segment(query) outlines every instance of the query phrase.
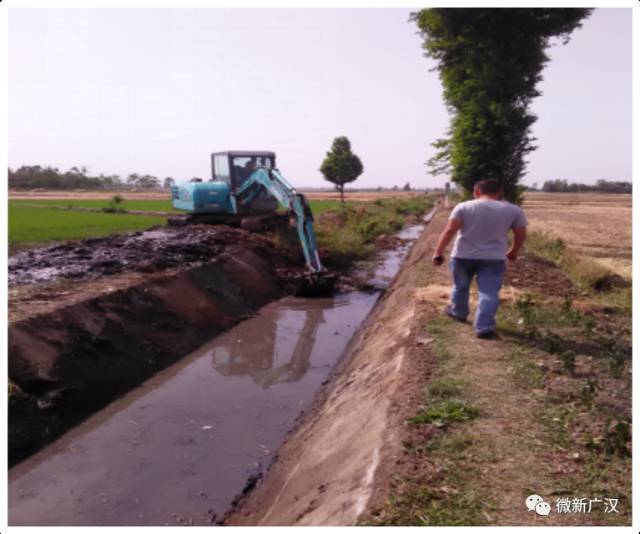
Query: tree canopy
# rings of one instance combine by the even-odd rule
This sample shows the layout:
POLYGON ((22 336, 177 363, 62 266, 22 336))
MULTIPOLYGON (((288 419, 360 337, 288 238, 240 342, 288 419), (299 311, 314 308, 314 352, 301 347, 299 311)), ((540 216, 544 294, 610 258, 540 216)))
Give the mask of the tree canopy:
POLYGON ((359 157, 352 152, 350 142, 347 137, 342 136, 334 139, 331 150, 327 154, 321 165, 320 169, 326 180, 332 183, 340 193, 341 201, 344 202, 344 188, 345 184, 355 181, 363 172, 363 165, 359 157))
POLYGON ((432 143, 438 152, 427 162, 433 174, 451 173, 451 179, 470 195, 477 180, 495 178, 501 182, 507 200, 519 202, 521 190, 519 182, 525 173, 525 155, 536 148, 530 130, 537 117, 528 110, 532 99, 541 94, 537 87, 543 67, 549 59, 545 52, 552 37, 560 37, 565 45, 570 35, 593 10, 584 8, 428 8, 412 14, 411 19, 419 28, 426 56, 435 60, 443 86, 444 99, 451 117, 447 136, 432 143))
MULTIPOLYGON (((8 168, 8 180, 9 188, 16 189, 36 189, 34 188, 69 190, 74 189, 119 189, 125 187, 125 182, 117 175, 106 176, 102 173, 98 176, 90 176, 86 167, 71 167, 67 172, 61 172, 58 168, 50 167, 43 167, 38 165, 22 166, 15 170, 8 168)), ((126 187, 146 189, 159 188, 160 180, 154 176, 148 175, 142 176, 134 172, 126 178, 126 187)))
POLYGON ((605 193, 628 194, 632 194, 632 183, 623 181, 610 181, 602 179, 598 180, 594 185, 579 183, 571 183, 564 179, 558 179, 554 180, 549 180, 545 181, 542 187, 542 191, 547 192, 566 192, 570 193, 583 192, 596 192, 605 193))

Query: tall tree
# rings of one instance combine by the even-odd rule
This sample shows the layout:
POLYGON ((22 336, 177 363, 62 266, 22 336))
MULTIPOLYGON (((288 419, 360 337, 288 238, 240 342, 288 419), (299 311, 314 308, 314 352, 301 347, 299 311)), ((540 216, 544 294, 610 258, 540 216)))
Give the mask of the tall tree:
POLYGON ((518 203, 521 193, 520 180, 525 174, 525 155, 535 149, 529 130, 537 117, 529 111, 531 100, 541 94, 536 85, 542 79, 541 72, 549 58, 545 52, 551 38, 560 37, 567 44, 570 35, 593 10, 584 8, 429 8, 412 14, 411 18, 417 25, 424 40, 425 55, 436 60, 444 92, 444 98, 451 117, 447 136, 432 143, 438 152, 428 162, 432 174, 450 173, 453 181, 470 195, 477 180, 494 178, 500 181, 507 199, 518 203))
POLYGON ((363 172, 363 165, 359 157, 352 153, 350 141, 347 137, 341 136, 334 139, 331 150, 327 154, 321 165, 320 169, 326 180, 334 184, 336 190, 340 192, 340 197, 343 204, 344 202, 344 188, 345 184, 355 181, 363 172))

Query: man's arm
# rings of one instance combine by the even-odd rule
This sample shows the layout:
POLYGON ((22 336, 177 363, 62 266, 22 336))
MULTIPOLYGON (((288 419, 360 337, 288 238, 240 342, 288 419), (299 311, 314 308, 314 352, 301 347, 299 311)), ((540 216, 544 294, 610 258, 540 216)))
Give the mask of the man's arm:
POLYGON ((460 219, 454 218, 449 220, 447 225, 440 236, 432 258, 432 263, 437 266, 441 265, 443 262, 443 255, 446 248, 458 231, 462 226, 462 220, 460 219))
POLYGON ((511 261, 516 261, 520 250, 526 238, 527 230, 525 226, 518 228, 512 228, 514 234, 514 238, 510 249, 505 256, 511 261))

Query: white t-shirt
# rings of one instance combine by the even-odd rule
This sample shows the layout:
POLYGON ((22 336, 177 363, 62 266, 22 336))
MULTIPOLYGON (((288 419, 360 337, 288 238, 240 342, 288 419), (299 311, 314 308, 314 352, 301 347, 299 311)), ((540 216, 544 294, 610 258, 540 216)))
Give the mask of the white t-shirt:
POLYGON ((456 204, 449 218, 462 221, 462 226, 458 233, 451 255, 456 258, 502 260, 506 258, 508 242, 508 233, 511 228, 519 228, 526 227, 528 223, 523 211, 520 207, 505 201, 486 199, 477 199, 456 204))

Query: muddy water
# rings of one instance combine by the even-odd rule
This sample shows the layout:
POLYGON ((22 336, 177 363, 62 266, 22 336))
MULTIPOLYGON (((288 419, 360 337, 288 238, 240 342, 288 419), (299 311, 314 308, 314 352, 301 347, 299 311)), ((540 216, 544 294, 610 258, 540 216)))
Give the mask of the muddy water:
MULTIPOLYGON (((258 315, 218 337, 114 403, 36 455, 9 471, 9 519, 11 525, 150 525, 211 524, 221 517, 248 482, 263 473, 297 418, 310 403, 317 390, 328 377, 347 344, 380 295, 380 290, 368 293, 352 292, 325 299, 287 298, 262 308, 258 315)), ((404 245, 383 255, 371 282, 381 290, 392 281, 413 240, 417 238, 424 226, 406 228, 399 236, 407 240, 404 245)))

